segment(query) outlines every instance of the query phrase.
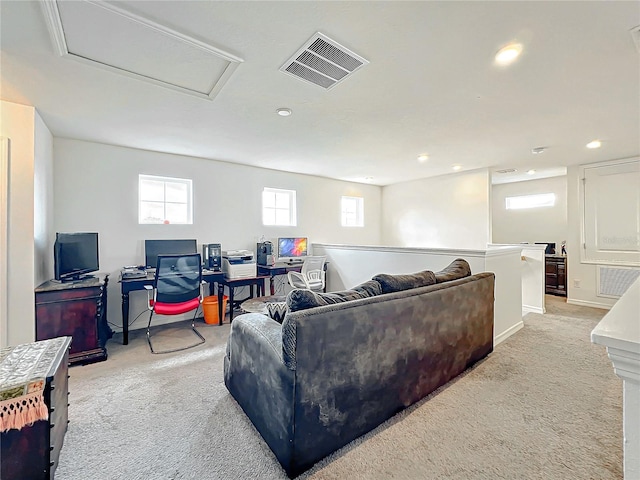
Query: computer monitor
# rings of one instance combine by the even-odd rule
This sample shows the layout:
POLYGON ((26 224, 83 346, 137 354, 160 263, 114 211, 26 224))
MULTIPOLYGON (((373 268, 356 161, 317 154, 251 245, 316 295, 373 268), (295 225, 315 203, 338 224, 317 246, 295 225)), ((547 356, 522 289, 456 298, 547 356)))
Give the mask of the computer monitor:
POLYGON ((145 240, 145 264, 146 268, 156 268, 157 264, 157 256, 163 254, 184 254, 197 253, 197 244, 196 239, 170 239, 166 240, 145 240))
POLYGON ((278 261, 282 262, 301 261, 306 257, 308 253, 307 249, 308 241, 307 237, 282 237, 278 239, 278 261))

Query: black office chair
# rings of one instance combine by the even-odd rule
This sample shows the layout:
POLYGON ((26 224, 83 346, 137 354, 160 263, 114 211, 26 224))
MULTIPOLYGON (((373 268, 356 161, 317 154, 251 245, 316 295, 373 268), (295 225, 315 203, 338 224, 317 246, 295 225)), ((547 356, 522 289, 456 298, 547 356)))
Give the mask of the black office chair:
POLYGON ((194 347, 205 342, 204 337, 195 329, 195 320, 198 308, 202 301, 202 267, 200 254, 176 254, 174 255, 158 255, 154 282, 153 287, 149 286, 145 287, 148 293, 148 306, 150 313, 146 334, 151 352, 155 354, 168 353, 179 351, 194 347), (150 327, 154 313, 164 315, 174 315, 186 313, 193 310, 194 314, 191 324, 191 329, 199 339, 199 342, 183 347, 169 350, 155 351, 151 341, 150 327))

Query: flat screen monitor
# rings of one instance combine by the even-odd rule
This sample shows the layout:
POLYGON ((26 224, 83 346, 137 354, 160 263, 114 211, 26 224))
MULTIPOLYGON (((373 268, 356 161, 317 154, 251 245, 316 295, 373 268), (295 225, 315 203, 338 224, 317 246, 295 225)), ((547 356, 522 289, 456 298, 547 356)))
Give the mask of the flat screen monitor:
POLYGON ((306 237, 283 237, 278 239, 278 261, 287 261, 299 259, 301 260, 308 254, 307 249, 308 241, 306 237))
POLYGON ((89 273, 99 270, 98 233, 56 233, 56 239, 54 245, 54 276, 57 281, 72 281, 77 280, 89 273))
POLYGON ((145 240, 145 264, 146 268, 156 268, 157 262, 157 256, 163 254, 186 254, 197 253, 197 244, 196 239, 165 239, 161 240, 145 240))

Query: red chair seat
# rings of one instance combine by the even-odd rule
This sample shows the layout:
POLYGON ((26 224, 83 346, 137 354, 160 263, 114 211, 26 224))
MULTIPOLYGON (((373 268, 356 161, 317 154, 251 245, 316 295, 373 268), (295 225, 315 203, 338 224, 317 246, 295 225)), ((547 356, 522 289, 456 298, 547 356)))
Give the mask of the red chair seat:
POLYGON ((158 314, 165 315, 174 315, 188 312, 197 308, 200 304, 199 297, 194 299, 180 303, 167 303, 157 302, 153 303, 153 300, 151 301, 153 306, 154 312, 158 314))

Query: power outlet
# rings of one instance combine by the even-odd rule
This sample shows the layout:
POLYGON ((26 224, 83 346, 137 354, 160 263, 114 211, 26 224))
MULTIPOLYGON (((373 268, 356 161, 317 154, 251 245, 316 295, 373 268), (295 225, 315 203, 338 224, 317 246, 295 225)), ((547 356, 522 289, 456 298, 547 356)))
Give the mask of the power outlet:
POLYGON ((576 288, 581 288, 581 280, 579 279, 574 279, 573 283, 573 287, 576 288))

